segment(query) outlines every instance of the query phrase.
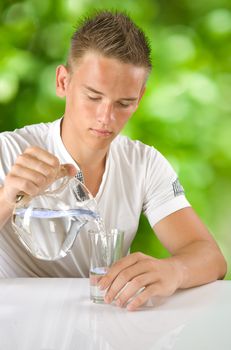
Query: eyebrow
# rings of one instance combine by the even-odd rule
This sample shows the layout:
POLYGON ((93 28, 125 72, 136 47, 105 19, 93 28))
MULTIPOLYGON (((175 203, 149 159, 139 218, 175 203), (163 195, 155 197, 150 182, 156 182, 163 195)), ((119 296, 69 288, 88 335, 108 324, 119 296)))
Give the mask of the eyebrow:
MULTIPOLYGON (((83 86, 88 90, 92 92, 103 96, 104 94, 102 92, 98 91, 91 87, 86 85, 83 86)), ((123 97, 118 100, 133 101, 135 101, 139 98, 137 97, 123 97)))

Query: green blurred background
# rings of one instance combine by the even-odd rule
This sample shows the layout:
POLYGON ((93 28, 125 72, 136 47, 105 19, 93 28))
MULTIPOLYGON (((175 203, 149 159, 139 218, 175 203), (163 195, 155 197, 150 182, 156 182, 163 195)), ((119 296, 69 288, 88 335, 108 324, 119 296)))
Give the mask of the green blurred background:
MULTIPOLYGON (((12 130, 23 125, 54 120, 62 115, 65 102, 55 97, 55 69, 58 64, 65 63, 70 37, 79 16, 89 13, 94 9, 115 9, 127 11, 138 25, 142 27, 150 39, 153 51, 153 60, 154 68, 147 87, 147 91, 136 114, 127 126, 124 133, 135 139, 140 140, 159 149, 169 160, 176 170, 190 202, 207 225, 218 242, 227 260, 231 263, 231 116, 231 8, 229 0, 127 0, 123 1, 113 0, 113 4, 107 0, 55 0, 6 1, 0 0, 0 131, 12 130)), ((145 218, 141 217, 139 230, 132 246, 132 251, 139 250, 158 257, 164 257, 168 254, 155 237, 145 218)), ((230 269, 226 278, 231 279, 230 269)))

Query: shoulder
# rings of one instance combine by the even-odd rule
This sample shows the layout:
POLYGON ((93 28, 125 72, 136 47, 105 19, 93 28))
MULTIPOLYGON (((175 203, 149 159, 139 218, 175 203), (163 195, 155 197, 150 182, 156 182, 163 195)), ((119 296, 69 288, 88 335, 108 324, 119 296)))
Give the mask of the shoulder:
MULTIPOLYGON (((20 154, 24 152, 27 147, 36 146, 48 150, 51 143, 55 143, 55 134, 59 133, 60 124, 60 120, 56 120, 55 122, 35 124, 11 131, 0 133, 0 167, 7 173, 12 165, 20 154)), ((0 170, 0 178, 1 176, 1 169, 0 170)))
POLYGON ((145 144, 138 140, 133 140, 126 136, 120 135, 118 135, 114 141, 113 141, 111 149, 113 154, 114 153, 119 154, 117 155, 124 158, 129 162, 136 161, 140 161, 147 162, 150 158, 154 159, 158 157, 159 152, 153 147, 145 144))
POLYGON ((120 135, 112 142, 111 152, 111 156, 116 164, 125 171, 127 168, 127 173, 131 172, 132 170, 144 177, 146 180, 155 178, 160 180, 164 177, 171 178, 175 178, 176 174, 174 170, 169 162, 157 149, 152 146, 147 145, 137 140, 132 140, 128 137, 120 135))
POLYGON ((138 140, 133 140, 126 136, 118 135, 112 143, 111 148, 111 155, 117 163, 124 166, 133 167, 140 171, 142 167, 142 172, 146 170, 151 172, 155 170, 159 170, 165 171, 166 167, 169 168, 169 162, 157 149, 152 146, 145 144, 138 140))
POLYGON ((60 126, 60 120, 54 121, 56 122, 35 124, 11 131, 0 133, 0 183, 2 182, 6 174, 9 172, 12 165, 20 154, 24 152, 27 147, 33 146, 37 146, 44 149, 48 149, 51 142, 55 143, 55 135, 59 134, 60 126))
POLYGON ((5 147, 4 146, 21 150, 32 145, 43 146, 50 132, 60 120, 55 120, 57 121, 46 123, 42 123, 29 125, 22 128, 16 129, 13 131, 7 131, 0 134, 0 143, 1 147, 5 147))

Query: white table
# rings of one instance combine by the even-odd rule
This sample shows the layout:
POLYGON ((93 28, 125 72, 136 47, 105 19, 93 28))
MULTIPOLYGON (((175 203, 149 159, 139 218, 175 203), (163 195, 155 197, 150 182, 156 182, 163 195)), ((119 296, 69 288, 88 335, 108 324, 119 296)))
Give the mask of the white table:
POLYGON ((149 305, 136 312, 130 312, 112 305, 94 304, 89 300, 89 292, 88 279, 1 279, 0 284, 0 350, 121 350, 155 350, 231 350, 231 281, 220 281, 200 287, 178 292, 169 298, 153 298, 149 305))

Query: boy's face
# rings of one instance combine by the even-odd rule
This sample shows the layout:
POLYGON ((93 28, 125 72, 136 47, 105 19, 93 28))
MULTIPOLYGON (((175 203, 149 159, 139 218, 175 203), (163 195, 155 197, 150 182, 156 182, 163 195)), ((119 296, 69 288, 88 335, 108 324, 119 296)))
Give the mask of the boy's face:
POLYGON ((74 65, 70 73, 64 66, 57 67, 57 95, 61 97, 66 97, 66 103, 64 119, 65 128, 64 132, 75 135, 75 139, 82 143, 87 144, 92 148, 107 148, 113 140, 123 128, 125 124, 137 108, 144 91, 145 87, 146 72, 145 68, 123 63, 116 59, 103 56, 94 52, 87 52, 78 64, 74 65))

